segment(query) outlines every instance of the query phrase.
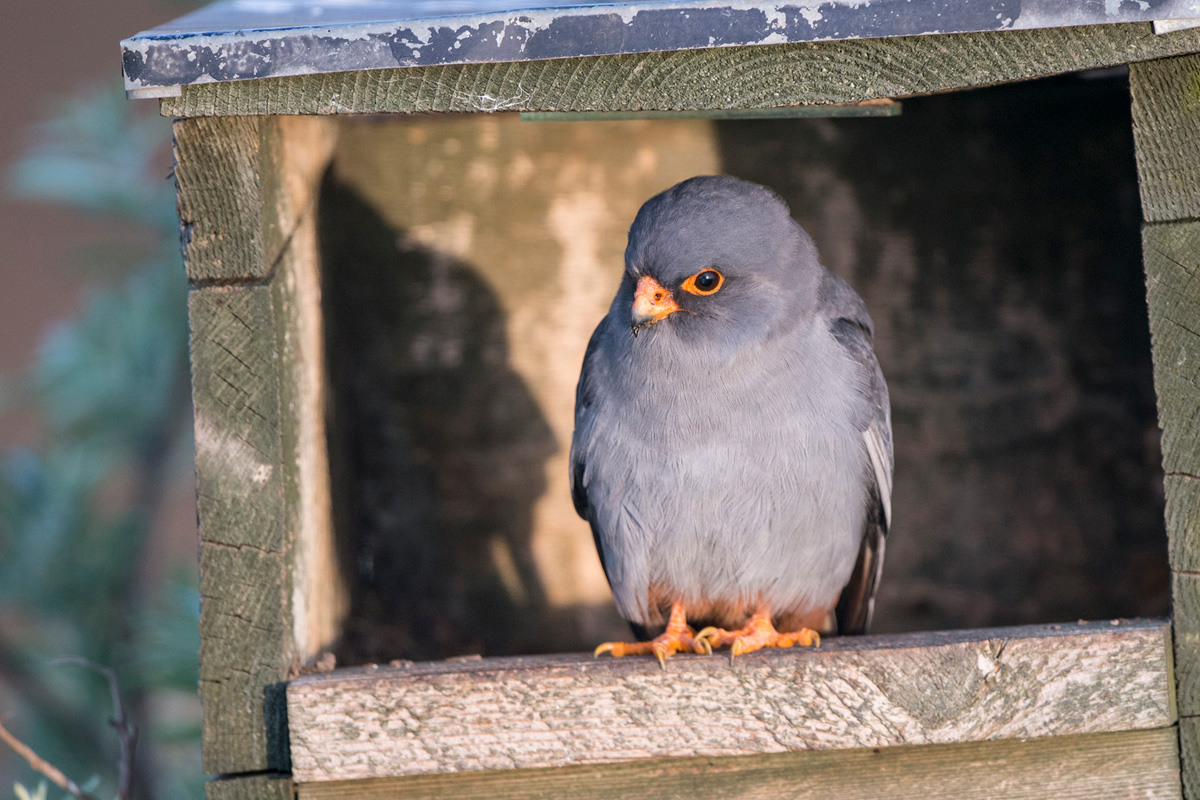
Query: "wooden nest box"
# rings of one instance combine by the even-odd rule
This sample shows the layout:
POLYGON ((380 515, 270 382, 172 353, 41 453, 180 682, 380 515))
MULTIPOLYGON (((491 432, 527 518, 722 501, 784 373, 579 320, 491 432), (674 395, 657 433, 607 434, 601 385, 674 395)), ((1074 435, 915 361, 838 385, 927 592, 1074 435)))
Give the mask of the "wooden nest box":
POLYGON ((503 2, 244 3, 227 0, 122 43, 129 96, 157 98, 175 124, 179 212, 189 281, 202 596, 201 690, 208 798, 463 797, 1200 797, 1200 128, 1200 2, 849 0, 624 0, 603 5, 503 2), (564 461, 582 349, 617 285, 626 228, 643 200, 686 176, 727 171, 774 186, 816 239, 826 264, 859 288, 873 311, 896 414, 898 523, 880 602, 884 630, 962 629, 829 640, 819 650, 671 660, 551 655, 622 635, 585 527, 571 512, 564 461), (1157 470, 1104 467, 1157 454, 1155 398, 1166 492, 1157 470), (1116 112, 1090 115, 1080 101, 1116 88, 1116 112), (1058 79, 969 93, 963 90, 1085 72, 1117 80, 1058 79), (1159 587, 1159 606, 1133 603, 1138 582, 1159 587), (1135 415, 1120 391, 1146 395, 1135 415))

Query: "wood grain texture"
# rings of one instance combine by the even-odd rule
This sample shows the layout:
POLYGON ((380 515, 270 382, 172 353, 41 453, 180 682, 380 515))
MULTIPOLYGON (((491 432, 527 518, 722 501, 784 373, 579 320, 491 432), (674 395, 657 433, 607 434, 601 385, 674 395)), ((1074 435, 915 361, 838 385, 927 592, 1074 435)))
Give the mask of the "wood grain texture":
POLYGON ((1159 60, 1132 66, 1130 76, 1134 127, 1143 212, 1146 220, 1154 222, 1200 218, 1200 54, 1159 60))
POLYGON ((1200 716, 1200 574, 1174 572, 1172 589, 1174 612, 1175 670, 1178 689, 1178 704, 1181 715, 1191 717, 1200 716))
POLYGON ((258 211, 263 206, 258 166, 263 122, 255 119, 224 118, 180 121, 174 125, 175 173, 177 184, 177 210, 181 223, 188 275, 193 280, 232 277, 263 277, 267 270, 258 211))
MULTIPOLYGON (((1179 744, 1183 791, 1184 797, 1191 799, 1200 797, 1200 717, 1181 717, 1179 723, 1179 744)), ((364 793, 364 797, 370 796, 364 793)))
POLYGON ((280 432, 280 379, 275 351, 274 314, 270 287, 257 286, 228 289, 212 288, 193 290, 190 300, 201 582, 200 693, 204 709, 203 754, 207 773, 241 772, 280 766, 287 754, 271 753, 264 725, 264 686, 285 679, 296 653, 291 640, 291 581, 283 483, 285 479, 280 432))
MULTIPOLYGON (((329 649, 342 633, 342 624, 349 607, 349 593, 341 566, 334 528, 326 422, 327 397, 321 272, 316 215, 309 212, 299 219, 279 260, 276 280, 272 281, 272 298, 276 311, 274 332, 281 376, 280 404, 286 411, 280 430, 283 457, 289 479, 284 482, 284 500, 293 552, 289 563, 292 591, 292 637, 299 654, 305 661, 329 649)), ((319 182, 320 173, 312 173, 312 181, 319 182)), ((297 180, 292 173, 283 182, 297 180)), ((315 195, 315 186, 307 190, 315 195)))
POLYGON ((281 257, 270 284, 194 288, 190 295, 193 384, 201 571, 201 696, 204 707, 203 751, 206 772, 230 773, 287 768, 286 729, 271 708, 267 688, 284 680, 335 638, 346 597, 334 558, 325 447, 320 294, 312 215, 307 215, 281 257))
POLYGON ((1200 799, 1200 750, 1197 746, 1195 720, 1200 711, 1200 565, 1200 393, 1200 286, 1195 277, 1200 268, 1200 222, 1190 221, 1200 217, 1200 58, 1189 56, 1133 66, 1130 76, 1134 128, 1143 213, 1148 223, 1142 232, 1155 380, 1162 441, 1170 562, 1174 571, 1172 596, 1178 702, 1185 724, 1181 726, 1181 756, 1186 796, 1200 799))
POLYGON ((294 778, 299 782, 346 780, 458 771, 547 767, 656 758, 879 747, 1063 735, 1161 727, 1175 720, 1170 688, 1168 625, 1163 620, 1119 624, 1099 623, 833 640, 818 651, 756 653, 731 662, 721 657, 676 657, 665 672, 651 659, 595 659, 572 656, 442 662, 401 668, 356 669, 297 679, 288 686, 288 710, 294 778))
POLYGON ((1155 380, 1162 440, 1171 564, 1175 570, 1200 571, 1200 518, 1196 514, 1198 485, 1200 481, 1200 415, 1195 414, 1200 405, 1200 284, 1195 278, 1200 268, 1200 222, 1149 224, 1143 229, 1143 250, 1146 275, 1155 380))
POLYGON ((162 99, 160 109, 165 116, 186 117, 255 114, 326 114, 449 111, 617 111, 761 108, 896 98, 1020 80, 1090 68, 1200 51, 1200 30, 1187 30, 1155 37, 1150 24, 1119 24, 1104 26, 779 45, 507 63, 365 71, 184 86, 181 97, 162 99))
POLYGON ((1175 727, 1149 730, 1025 741, 1019 740, 867 750, 812 752, 718 758, 669 759, 611 765, 447 775, 299 785, 299 800, 368 800, 456 798, 486 800, 529 800, 568 797, 580 800, 651 796, 661 800, 692 800, 698 796, 718 800, 774 800, 783 796, 794 800, 876 800, 884 797, 894 800, 994 800, 999 797, 1026 800, 1085 800, 1180 797, 1175 727))
POLYGON ((303 214, 312 208, 320 175, 329 159, 335 130, 327 121, 308 118, 244 119, 240 118, 180 120, 174 126, 178 211, 182 225, 189 279, 199 281, 261 280, 270 274, 303 214))
POLYGON ((1171 563, 1175 569, 1200 573, 1200 477, 1178 472, 1165 475, 1164 484, 1166 499, 1166 518, 1171 547, 1170 551, 1171 563))
POLYGON ((206 800, 293 800, 295 792, 291 779, 285 776, 267 775, 256 775, 232 778, 226 778, 210 781, 204 785, 206 800))

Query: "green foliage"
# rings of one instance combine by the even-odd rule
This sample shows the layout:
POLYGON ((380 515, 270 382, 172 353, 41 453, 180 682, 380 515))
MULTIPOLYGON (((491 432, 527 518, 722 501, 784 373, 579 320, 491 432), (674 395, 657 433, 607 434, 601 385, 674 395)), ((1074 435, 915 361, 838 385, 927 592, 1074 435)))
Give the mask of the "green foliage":
MULTIPOLYGON (((115 668, 131 715, 142 730, 137 759, 143 767, 134 788, 136 798, 202 796, 195 708, 198 600, 192 563, 163 581, 148 581, 144 564, 154 516, 172 479, 190 481, 186 282, 179 260, 172 185, 158 159, 169 140, 169 124, 154 116, 142 115, 116 91, 103 91, 65 102, 58 116, 35 130, 29 150, 10 170, 10 188, 16 195, 67 206, 144 230, 144 244, 107 283, 96 282, 78 316, 45 335, 29 373, 3 382, 7 411, 37 418, 44 436, 36 447, 0 451, 0 684, 19 704, 20 737, 78 781, 98 775, 101 790, 113 792, 118 744, 107 722, 112 713, 107 685, 85 670, 46 668, 47 659, 72 653, 115 668), (151 713, 160 708, 182 709, 181 713, 151 713)), ((33 792, 17 785, 20 800, 44 800, 44 786, 33 792)))
POLYGON ((30 792, 26 787, 18 782, 14 784, 14 790, 17 800, 47 800, 47 785, 43 780, 34 792, 30 792))
POLYGON ((9 172, 10 191, 19 196, 43 200, 168 231, 177 230, 173 186, 160 175, 153 174, 154 164, 151 156, 162 148, 170 129, 163 119, 150 115, 134 118, 130 103, 119 93, 108 87, 64 100, 56 116, 33 129, 28 150, 9 172))

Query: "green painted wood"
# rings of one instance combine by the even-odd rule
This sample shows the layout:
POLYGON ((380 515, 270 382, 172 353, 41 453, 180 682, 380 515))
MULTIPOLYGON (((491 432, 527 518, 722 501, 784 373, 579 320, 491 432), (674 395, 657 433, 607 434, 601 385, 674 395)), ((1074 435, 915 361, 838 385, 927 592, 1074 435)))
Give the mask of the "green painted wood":
POLYGON ((1142 731, 1042 739, 828 752, 808 752, 744 757, 671 759, 610 765, 309 784, 299 784, 299 800, 370 800, 456 798, 486 800, 529 800, 564 797, 603 800, 621 797, 652 797, 662 800, 693 800, 697 797, 733 800, 772 800, 783 797, 799 800, 952 799, 1088 800, 1142 798, 1164 800, 1181 796, 1175 727, 1142 731))
POLYGON ((1155 61, 1131 66, 1131 94, 1144 219, 1152 222, 1200 218, 1200 54, 1155 61))
POLYGON ((517 111, 627 111, 766 108, 904 97, 1005 82, 1200 51, 1200 30, 1186 30, 1155 37, 1150 24, 1121 24, 1103 26, 731 48, 512 63, 365 71, 185 86, 180 97, 162 99, 160 109, 166 116, 185 117, 254 114, 326 114, 449 111, 476 112, 517 111))
POLYGON ((254 775, 241 777, 227 778, 210 781, 205 785, 206 800, 293 800, 296 791, 289 777, 276 775, 254 775))

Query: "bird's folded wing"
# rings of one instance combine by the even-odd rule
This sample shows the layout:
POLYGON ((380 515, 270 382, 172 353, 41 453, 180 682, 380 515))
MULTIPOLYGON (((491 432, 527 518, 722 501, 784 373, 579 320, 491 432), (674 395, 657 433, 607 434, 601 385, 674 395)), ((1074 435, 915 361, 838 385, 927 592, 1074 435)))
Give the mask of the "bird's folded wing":
POLYGON ((863 420, 862 438, 870 466, 866 513, 859 555, 848 583, 841 593, 836 611, 839 632, 845 634, 864 634, 869 627, 873 613, 875 596, 882 572, 887 535, 891 522, 891 505, 893 462, 890 407, 887 388, 871 344, 871 331, 869 318, 862 320, 851 318, 838 318, 833 324, 834 335, 866 372, 867 411, 863 420))
POLYGON ((569 483, 574 506, 579 516, 588 521, 591 526, 596 547, 603 568, 611 583, 604 551, 589 504, 586 480, 586 466, 593 433, 594 401, 594 391, 593 386, 595 361, 594 355, 603 334, 603 323, 593 333, 586 350, 576 393, 575 428, 569 458, 569 483))

